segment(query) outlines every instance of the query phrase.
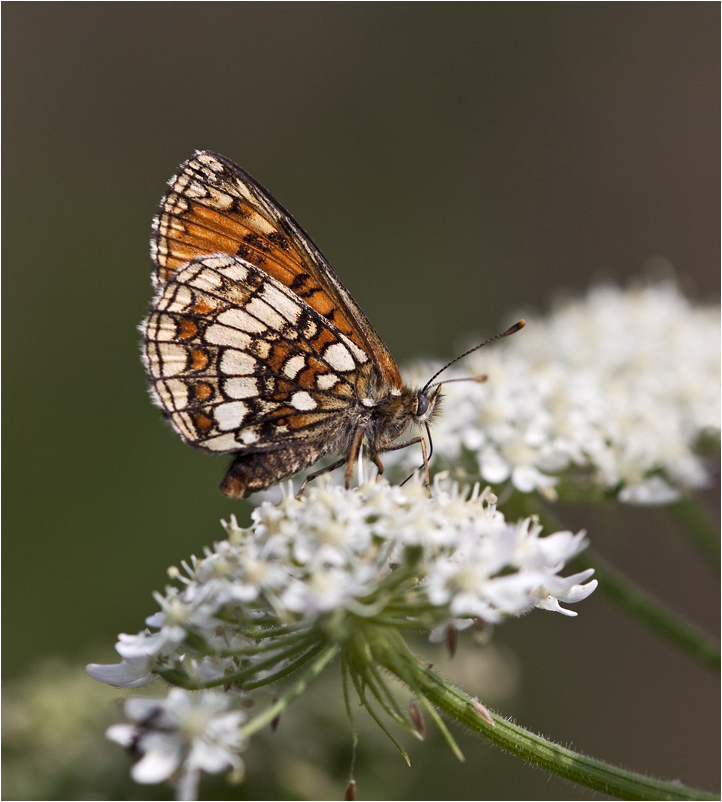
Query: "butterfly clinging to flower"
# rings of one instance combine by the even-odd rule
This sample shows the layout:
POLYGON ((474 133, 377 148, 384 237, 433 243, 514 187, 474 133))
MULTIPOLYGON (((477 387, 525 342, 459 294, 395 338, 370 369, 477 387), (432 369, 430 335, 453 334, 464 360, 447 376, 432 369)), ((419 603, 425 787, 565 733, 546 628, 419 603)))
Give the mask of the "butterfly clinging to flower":
MULTIPOLYGON (((151 245, 155 294, 149 315, 142 325, 143 357, 150 380, 152 397, 184 441, 207 452, 235 454, 219 489, 229 497, 240 498, 265 489, 309 467, 326 454, 339 458, 325 471, 346 465, 346 485, 361 447, 382 473, 380 454, 419 442, 428 476, 426 442, 421 436, 396 441, 411 423, 427 427, 439 403, 440 382, 418 390, 405 386, 390 352, 312 240, 279 203, 249 175, 229 159, 209 151, 199 151, 178 168, 154 220, 151 245)), ((522 321, 499 337, 521 328, 522 321)))

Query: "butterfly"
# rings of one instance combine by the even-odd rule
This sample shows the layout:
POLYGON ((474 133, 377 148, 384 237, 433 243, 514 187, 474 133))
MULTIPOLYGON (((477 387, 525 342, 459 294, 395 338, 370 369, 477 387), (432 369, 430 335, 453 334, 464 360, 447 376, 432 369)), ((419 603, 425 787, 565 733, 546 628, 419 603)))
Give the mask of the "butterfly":
POLYGON ((151 396, 184 441, 207 452, 235 455, 219 487, 226 496, 237 499, 267 488, 306 469, 328 454, 338 459, 306 479, 346 464, 345 481, 348 488, 353 466, 362 448, 382 474, 380 454, 420 443, 428 483, 428 453, 424 437, 396 440, 412 423, 427 427, 439 405, 441 383, 416 389, 403 385, 397 364, 378 334, 310 237, 270 193, 234 162, 212 151, 197 151, 172 177, 152 226, 151 251, 155 292, 150 312, 140 328, 143 337, 142 356, 150 381, 151 396))

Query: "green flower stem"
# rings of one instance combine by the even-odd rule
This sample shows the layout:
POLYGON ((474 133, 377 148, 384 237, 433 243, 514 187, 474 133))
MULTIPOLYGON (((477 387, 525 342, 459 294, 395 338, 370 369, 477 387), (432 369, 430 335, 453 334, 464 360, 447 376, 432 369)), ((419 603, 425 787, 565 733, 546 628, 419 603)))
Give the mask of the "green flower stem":
POLYGON ((324 644, 320 642, 308 650, 291 661, 278 671, 259 680, 243 683, 243 690, 250 690, 272 684, 297 670, 323 650, 324 644))
MULTIPOLYGON (((677 647, 708 667, 719 672, 721 663, 720 646, 697 626, 669 608, 661 601, 642 589, 601 557, 589 549, 568 564, 568 569, 577 573, 589 568, 595 568, 595 577, 599 582, 598 591, 603 593, 622 610, 677 647)), ((546 531, 558 531, 566 528, 555 516, 547 511, 535 510, 546 531)))
POLYGON ((563 778, 616 798, 647 800, 717 800, 720 796, 688 788, 676 782, 665 782, 618 768, 557 745, 516 725, 497 715, 492 714, 495 723, 493 727, 484 721, 476 711, 471 698, 447 683, 424 665, 408 648, 400 635, 391 630, 367 627, 366 633, 374 659, 394 674, 412 689, 421 693, 440 710, 469 730, 482 736, 500 748, 523 759, 531 764, 563 778))
MULTIPOLYGON (((256 645, 246 646, 235 649, 218 649, 210 646, 204 638, 193 633, 189 632, 187 636, 188 643, 203 654, 221 657, 235 657, 252 656, 271 651, 277 651, 282 648, 286 648, 292 644, 308 640, 308 632, 307 628, 289 631, 280 626, 272 639, 256 645)), ((267 639, 265 633, 260 637, 267 639)))
POLYGON ((588 550, 567 565, 572 571, 580 571, 590 567, 595 569, 595 576, 599 581, 599 589, 622 609, 644 624, 650 629, 713 670, 720 672, 720 646, 692 623, 637 586, 597 554, 588 550))
POLYGON ((331 644, 322 649, 318 657, 304 673, 299 681, 287 692, 283 696, 244 726, 240 731, 242 737, 247 738, 270 723, 290 706, 309 686, 323 671, 339 652, 340 648, 337 644, 331 644))
MULTIPOLYGON (((305 623, 301 622, 290 624, 282 624, 270 627, 266 625, 263 627, 258 626, 254 620, 251 626, 244 630, 244 634, 249 638, 259 641, 284 637, 306 631, 307 627, 305 623)), ((277 617, 272 618, 268 617, 269 622, 277 623, 278 619, 277 617)), ((232 619, 229 623, 233 623, 232 619)))
POLYGON ((412 731, 410 724, 405 720, 392 691, 391 691, 375 663, 371 663, 365 668, 367 669, 363 677, 366 684, 371 690, 379 703, 398 724, 407 730, 412 731))
POLYGON ((386 726, 370 704, 365 694, 364 687, 361 680, 361 676, 357 672, 352 670, 350 675, 358 696, 365 709, 381 730, 389 739, 394 745, 404 759, 409 767, 411 762, 407 752, 386 726))
POLYGON ((264 660, 253 664, 231 674, 227 674, 217 679, 204 682, 198 682, 194 680, 185 673, 174 669, 166 671, 158 672, 162 677, 172 684, 191 690, 206 689, 223 685, 234 684, 245 687, 245 681, 267 668, 271 668, 283 660, 288 659, 295 659, 305 650, 314 647, 318 642, 318 638, 313 634, 306 632, 304 641, 295 641, 289 645, 281 644, 282 648, 264 660))
POLYGON ((385 609, 388 612, 409 615, 413 615, 417 616, 421 613, 432 613, 439 616, 439 606, 423 600, 423 598, 419 598, 415 601, 410 603, 392 602, 388 604, 385 609))
POLYGON ((669 506, 670 513, 689 536, 699 550, 715 569, 719 571, 721 555, 719 530, 712 522, 697 497, 683 499, 675 504, 669 506))
POLYGON ((372 619, 373 623, 398 629, 404 629, 419 632, 432 630, 434 623, 432 619, 406 619, 387 617, 377 617, 372 619))
MULTIPOLYGON (((293 643, 287 648, 283 648, 266 659, 253 664, 232 674, 223 677, 221 682, 213 681, 216 684, 225 684, 234 683, 244 687, 247 679, 267 669, 272 668, 283 660, 290 659, 295 659, 295 656, 301 653, 305 648, 313 646, 317 639, 309 634, 306 641, 293 643)), ((211 683, 207 683, 207 687, 211 687, 211 683)))
POLYGON ((352 740, 355 756, 355 751, 359 738, 351 705, 349 690, 349 686, 350 670, 347 657, 342 654, 342 684, 344 704, 352 735, 352 740))
MULTIPOLYGON (((380 584, 378 588, 368 596, 372 600, 381 592, 386 591, 398 595, 399 588, 405 583, 409 583, 412 588, 417 582, 417 571, 412 567, 403 567, 389 574, 380 584)), ((363 597, 359 601, 364 602, 367 601, 363 597)))

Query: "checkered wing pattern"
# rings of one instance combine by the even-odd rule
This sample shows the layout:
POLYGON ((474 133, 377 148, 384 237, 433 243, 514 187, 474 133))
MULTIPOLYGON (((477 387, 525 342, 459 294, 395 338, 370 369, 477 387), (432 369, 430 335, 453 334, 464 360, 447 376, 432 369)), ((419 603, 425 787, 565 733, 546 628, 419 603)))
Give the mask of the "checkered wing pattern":
POLYGON ((193 259, 169 275, 159 286, 150 313, 143 327, 145 361, 155 402, 165 411, 176 431, 191 445, 215 453, 279 449, 290 444, 317 444, 313 452, 317 459, 355 394, 358 380, 372 368, 368 355, 316 310, 275 279, 238 256, 217 254, 193 259))
POLYGON ((183 164, 169 183, 170 188, 162 202, 158 216, 154 219, 151 252, 155 266, 154 283, 163 283, 192 259, 209 254, 222 253, 238 256, 287 288, 334 326, 369 356, 382 380, 395 390, 401 390, 401 378, 394 359, 364 314, 311 239, 292 217, 262 186, 231 160, 209 151, 199 151, 183 164))

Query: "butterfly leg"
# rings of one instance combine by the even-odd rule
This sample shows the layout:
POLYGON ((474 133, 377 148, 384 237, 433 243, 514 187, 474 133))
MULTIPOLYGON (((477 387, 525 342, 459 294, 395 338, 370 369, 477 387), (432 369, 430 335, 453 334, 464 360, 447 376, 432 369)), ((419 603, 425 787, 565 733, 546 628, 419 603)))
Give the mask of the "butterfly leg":
POLYGON ((302 484, 296 498, 300 498, 309 482, 324 474, 332 471, 346 464, 345 481, 345 488, 349 489, 354 462, 358 456, 365 429, 361 426, 355 433, 348 459, 343 457, 326 467, 312 473, 308 475, 302 484))
POLYGON ((356 431, 347 463, 345 474, 345 488, 349 490, 353 468, 355 462, 362 444, 363 438, 365 431, 365 427, 359 427, 356 431))
MULTIPOLYGON (((424 486, 430 489, 430 481, 428 455, 426 442, 423 437, 418 436, 392 445, 383 449, 385 452, 399 450, 415 444, 420 444, 422 449, 423 464, 417 470, 424 469, 424 486)), ((414 474, 412 474, 400 484, 404 484, 414 474)))
POLYGON ((301 497, 307 485, 312 481, 322 475, 332 471, 346 464, 346 458, 344 457, 323 468, 309 474, 302 484, 296 497, 297 499, 301 497))
POLYGON ((382 476, 385 470, 385 469, 378 455, 373 455, 372 460, 374 464, 377 468, 377 474, 376 481, 378 481, 382 476))

